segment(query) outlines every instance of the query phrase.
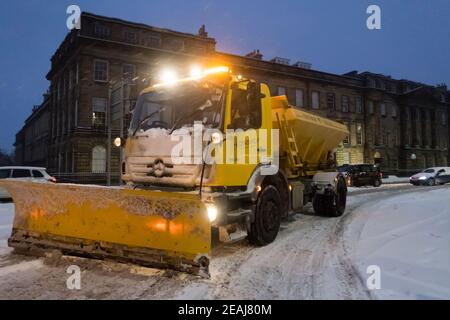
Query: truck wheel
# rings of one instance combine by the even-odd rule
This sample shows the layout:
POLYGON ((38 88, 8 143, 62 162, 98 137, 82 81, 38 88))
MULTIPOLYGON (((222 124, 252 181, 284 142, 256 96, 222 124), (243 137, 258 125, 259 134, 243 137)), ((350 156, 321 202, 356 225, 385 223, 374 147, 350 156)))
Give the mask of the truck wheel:
POLYGON ((343 178, 339 176, 338 180, 335 193, 331 195, 327 195, 315 194, 313 200, 313 206, 314 210, 317 215, 333 217, 337 217, 341 216, 345 211, 346 205, 347 191, 347 187, 345 182, 343 178))
POLYGON ((282 208, 283 208, 280 195, 277 189, 271 185, 267 185, 260 194, 256 203, 255 220, 251 225, 248 234, 248 238, 251 243, 258 246, 264 246, 274 241, 279 231, 281 220, 282 208))

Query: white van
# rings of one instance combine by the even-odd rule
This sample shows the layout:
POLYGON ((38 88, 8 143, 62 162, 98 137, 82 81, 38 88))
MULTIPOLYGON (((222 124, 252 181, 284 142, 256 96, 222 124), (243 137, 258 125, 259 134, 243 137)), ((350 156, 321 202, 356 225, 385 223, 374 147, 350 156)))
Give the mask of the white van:
MULTIPOLYGON (((8 167, 0 167, 0 179, 16 179, 28 181, 43 182, 56 182, 56 179, 47 173, 45 168, 39 167, 31 167, 13 166, 8 167)), ((3 200, 10 199, 11 195, 4 189, 0 188, 0 201, 3 200)))

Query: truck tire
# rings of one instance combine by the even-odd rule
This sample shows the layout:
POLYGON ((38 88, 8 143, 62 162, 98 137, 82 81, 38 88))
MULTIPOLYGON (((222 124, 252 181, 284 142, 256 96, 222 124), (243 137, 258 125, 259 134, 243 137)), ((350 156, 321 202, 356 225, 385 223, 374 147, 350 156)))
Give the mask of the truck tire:
POLYGON ((345 182, 343 178, 339 176, 336 188, 336 192, 331 195, 315 194, 313 200, 313 207, 316 214, 322 216, 334 217, 338 217, 342 216, 345 211, 347 194, 347 187, 345 182))
POLYGON ((274 241, 279 231, 281 222, 281 211, 283 207, 280 195, 277 189, 272 185, 267 185, 261 192, 258 197, 256 205, 254 222, 250 226, 250 230, 248 230, 248 238, 251 244, 259 246, 264 246, 274 241))

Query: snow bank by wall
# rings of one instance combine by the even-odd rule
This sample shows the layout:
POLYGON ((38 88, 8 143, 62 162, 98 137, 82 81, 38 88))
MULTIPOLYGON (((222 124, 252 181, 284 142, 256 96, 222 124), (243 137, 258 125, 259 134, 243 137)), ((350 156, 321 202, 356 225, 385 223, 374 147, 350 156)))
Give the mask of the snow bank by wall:
POLYGON ((11 235, 12 226, 14 217, 14 204, 12 203, 8 203, 6 204, 1 204, 0 207, 0 247, 5 247, 7 238, 11 235))
POLYGON ((363 215, 367 220, 361 233, 360 240, 356 245, 355 260, 363 277, 367 278, 367 265, 378 265, 381 269, 381 289, 374 291, 375 295, 382 299, 450 299, 450 189, 430 190, 388 198, 381 202, 369 204, 358 209, 358 215, 363 215))

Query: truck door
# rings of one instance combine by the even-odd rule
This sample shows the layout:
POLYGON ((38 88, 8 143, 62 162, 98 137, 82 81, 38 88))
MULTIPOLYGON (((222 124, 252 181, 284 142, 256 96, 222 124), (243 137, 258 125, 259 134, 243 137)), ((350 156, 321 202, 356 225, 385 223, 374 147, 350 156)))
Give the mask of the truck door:
POLYGON ((259 130, 261 129, 262 121, 261 102, 259 84, 249 81, 246 87, 237 86, 232 89, 231 112, 231 121, 228 129, 234 130, 235 144, 235 163, 241 164, 245 154, 245 163, 249 165, 257 165, 259 130), (245 152, 242 148, 242 145, 239 144, 245 144, 245 152))
POLYGON ((226 186, 246 186, 250 177, 260 162, 260 152, 270 157, 272 149, 271 141, 272 117, 270 90, 267 85, 248 80, 231 83, 227 94, 226 107, 224 118, 225 141, 222 145, 222 156, 218 157, 226 161, 222 164, 216 165, 214 179, 209 185, 226 186), (264 135, 267 131, 267 144, 259 143, 260 137, 264 135))

